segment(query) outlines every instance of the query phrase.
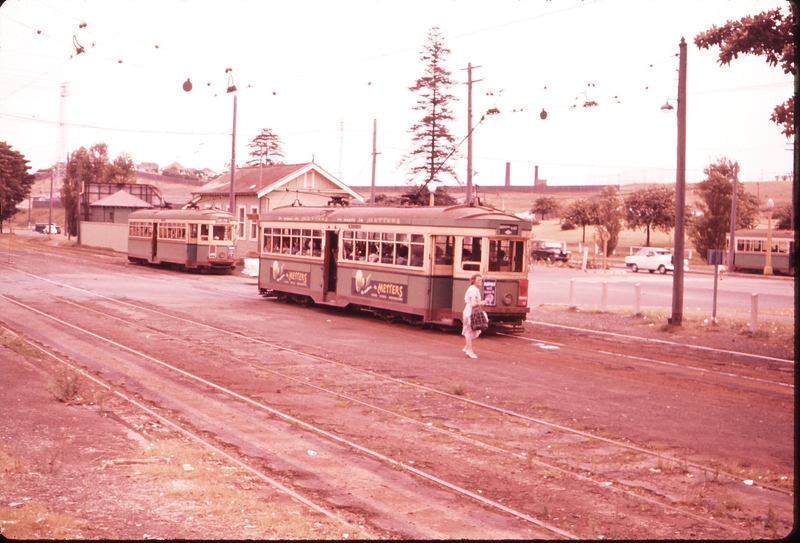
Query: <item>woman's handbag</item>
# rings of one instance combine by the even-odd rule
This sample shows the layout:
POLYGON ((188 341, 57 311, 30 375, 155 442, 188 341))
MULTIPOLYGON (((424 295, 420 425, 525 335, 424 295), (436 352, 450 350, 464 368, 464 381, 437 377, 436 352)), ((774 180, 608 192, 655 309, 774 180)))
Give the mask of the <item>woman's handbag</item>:
POLYGON ((484 330, 488 329, 488 317, 484 311, 478 306, 474 306, 472 312, 470 322, 472 330, 477 331, 484 330))

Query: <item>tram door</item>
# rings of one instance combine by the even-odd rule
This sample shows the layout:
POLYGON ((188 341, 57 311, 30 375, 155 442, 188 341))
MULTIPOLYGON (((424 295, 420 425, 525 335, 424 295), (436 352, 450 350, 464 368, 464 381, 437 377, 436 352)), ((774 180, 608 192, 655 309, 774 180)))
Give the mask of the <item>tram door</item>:
POLYGON ((336 292, 337 278, 337 263, 336 256, 338 248, 338 231, 326 231, 325 248, 326 246, 324 261, 324 270, 325 276, 323 280, 324 287, 323 294, 330 292, 336 292))
POLYGON ((158 223, 153 221, 152 226, 151 249, 151 254, 150 261, 153 262, 155 261, 157 253, 157 247, 158 227, 158 223))

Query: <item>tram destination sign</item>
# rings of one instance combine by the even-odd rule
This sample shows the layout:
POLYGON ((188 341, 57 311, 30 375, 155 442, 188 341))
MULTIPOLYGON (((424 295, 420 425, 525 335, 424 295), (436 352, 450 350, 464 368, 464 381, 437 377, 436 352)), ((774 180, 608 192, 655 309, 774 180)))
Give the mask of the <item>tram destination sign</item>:
POLYGON ((519 235, 519 224, 511 224, 503 223, 498 226, 497 233, 501 235, 519 235))

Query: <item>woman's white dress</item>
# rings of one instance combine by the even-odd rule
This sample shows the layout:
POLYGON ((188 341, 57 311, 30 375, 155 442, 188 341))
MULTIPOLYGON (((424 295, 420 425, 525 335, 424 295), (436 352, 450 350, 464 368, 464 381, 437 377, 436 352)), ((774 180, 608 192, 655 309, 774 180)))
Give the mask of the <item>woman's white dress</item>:
POLYGON ((481 293, 477 286, 473 285, 470 285, 465 294, 465 307, 462 316, 462 335, 469 339, 475 339, 480 336, 481 330, 473 330, 471 326, 471 316, 473 309, 472 305, 470 301, 473 296, 479 301, 481 298, 481 293))

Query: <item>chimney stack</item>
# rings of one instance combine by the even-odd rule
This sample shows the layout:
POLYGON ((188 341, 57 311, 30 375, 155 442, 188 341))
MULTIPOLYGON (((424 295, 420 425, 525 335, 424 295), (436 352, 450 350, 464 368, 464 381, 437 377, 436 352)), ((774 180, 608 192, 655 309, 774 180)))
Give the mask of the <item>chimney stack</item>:
POLYGON ((505 187, 509 187, 511 183, 511 166, 510 162, 506 162, 505 181, 505 187))

